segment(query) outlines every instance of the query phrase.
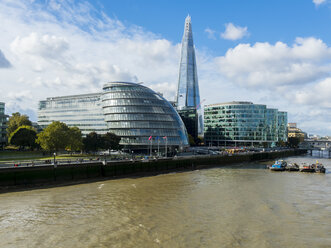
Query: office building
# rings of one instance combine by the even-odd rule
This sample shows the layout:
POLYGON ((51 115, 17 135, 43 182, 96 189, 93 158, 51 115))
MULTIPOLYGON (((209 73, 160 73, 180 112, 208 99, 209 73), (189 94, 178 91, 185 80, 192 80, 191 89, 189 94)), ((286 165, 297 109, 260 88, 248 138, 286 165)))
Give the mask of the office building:
POLYGON ((170 146, 187 146, 188 143, 186 130, 184 124, 176 111, 168 101, 160 95, 152 90, 142 85, 131 83, 126 83, 115 82, 104 85, 103 89, 104 91, 102 101, 104 115, 108 130, 113 133, 122 137, 121 144, 131 147, 140 146, 148 146, 152 142, 156 145, 164 146, 166 141, 170 146), (149 138, 153 139, 150 142, 149 138), (163 139, 164 136, 167 140, 163 139))
POLYGON ((223 103, 207 105, 204 109, 204 128, 205 132, 204 136, 206 145, 215 145, 222 146, 235 145, 233 146, 242 145, 249 146, 253 145, 264 146, 273 146, 277 144, 277 142, 287 142, 287 113, 278 111, 277 109, 270 109, 261 104, 254 104, 250 102, 230 102, 228 103, 223 103))
POLYGON ((295 137, 293 138, 298 138, 300 142, 303 142, 305 138, 306 134, 306 133, 302 131, 302 130, 298 128, 296 123, 288 123, 288 138, 295 137))
POLYGON ((172 105, 164 98, 159 94, 148 88, 140 84, 124 82, 112 82, 104 85, 103 92, 99 93, 61 97, 52 97, 48 98, 44 101, 40 101, 38 116, 38 124, 44 128, 53 121, 60 121, 65 123, 69 126, 76 126, 82 130, 83 136, 93 131, 101 134, 111 132, 121 137, 120 144, 127 149, 145 152, 148 152, 150 148, 163 147, 168 146, 169 150, 188 146, 188 139, 185 127, 180 117, 172 105))
POLYGON ((278 127, 277 125, 278 131, 278 141, 281 141, 286 142, 288 139, 288 130, 287 125, 288 121, 287 116, 287 112, 283 111, 278 111, 278 127))
POLYGON ((75 126, 79 128, 84 136, 85 136, 91 132, 96 132, 100 134, 105 134, 107 131, 107 126, 102 112, 101 99, 102 93, 94 93, 92 94, 88 94, 67 96, 55 97, 50 97, 43 101, 39 101, 38 120, 38 125, 43 129, 54 121, 58 121, 66 123, 70 127, 75 126))
POLYGON ((191 17, 187 16, 185 20, 184 33, 182 41, 181 54, 178 83, 176 99, 176 104, 177 110, 184 122, 186 126, 188 133, 192 135, 196 139, 198 135, 203 133, 203 122, 200 108, 200 99, 199 90, 196 61, 195 52, 193 41, 192 29, 191 22, 191 17))

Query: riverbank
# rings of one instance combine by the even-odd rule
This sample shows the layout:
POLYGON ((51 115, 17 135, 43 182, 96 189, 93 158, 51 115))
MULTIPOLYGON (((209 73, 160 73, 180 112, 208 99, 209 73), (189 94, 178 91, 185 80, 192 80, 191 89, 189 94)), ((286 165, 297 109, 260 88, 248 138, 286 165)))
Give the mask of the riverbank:
POLYGON ((220 156, 215 155, 169 158, 165 158, 146 161, 112 161, 104 162, 94 161, 87 163, 63 164, 55 166, 51 165, 24 167, 5 168, 0 170, 0 193, 11 191, 32 189, 36 187, 42 187, 75 184, 92 181, 105 180, 116 178, 129 177, 138 177, 154 175, 171 172, 176 172, 208 168, 237 163, 248 162, 263 160, 270 160, 282 157, 289 157, 304 154, 305 150, 283 150, 285 151, 265 152, 220 156))
MULTIPOLYGON (((15 248, 36 247, 40 248, 59 247, 81 248, 94 247, 116 247, 120 248, 153 247, 175 248, 184 247, 243 247, 247 248, 266 247, 270 248, 287 247, 308 248, 312 247, 325 248, 331 243, 330 228, 331 219, 330 210, 330 198, 331 190, 330 183, 331 173, 323 174, 292 173, 288 172, 274 173, 262 168, 266 164, 270 164, 270 161, 231 164, 208 169, 189 171, 182 173, 168 173, 155 176, 133 177, 85 183, 62 187, 45 187, 40 189, 18 191, 0 194, 0 247, 15 248)), ((315 163, 317 158, 307 154, 283 158, 290 163, 315 163)), ((331 159, 318 159, 331 172, 331 159)))

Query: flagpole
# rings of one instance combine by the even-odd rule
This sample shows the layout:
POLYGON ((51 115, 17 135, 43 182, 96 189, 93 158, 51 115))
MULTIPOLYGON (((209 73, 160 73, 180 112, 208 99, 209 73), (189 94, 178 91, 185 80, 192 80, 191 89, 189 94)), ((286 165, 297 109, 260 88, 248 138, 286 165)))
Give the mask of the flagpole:
POLYGON ((166 159, 167 157, 167 137, 165 137, 166 141, 165 154, 166 159))
POLYGON ((151 137, 150 144, 150 158, 152 155, 152 139, 151 137))

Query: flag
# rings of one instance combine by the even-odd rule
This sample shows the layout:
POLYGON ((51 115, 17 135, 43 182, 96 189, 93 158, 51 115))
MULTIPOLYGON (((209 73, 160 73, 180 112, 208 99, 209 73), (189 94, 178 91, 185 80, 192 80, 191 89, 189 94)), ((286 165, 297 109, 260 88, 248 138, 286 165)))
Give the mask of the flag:
POLYGON ((159 136, 158 137, 157 135, 156 140, 159 140, 159 136))
POLYGON ((163 139, 167 139, 167 136, 164 136, 163 139))
POLYGON ((147 139, 150 140, 152 139, 152 136, 151 136, 147 139))

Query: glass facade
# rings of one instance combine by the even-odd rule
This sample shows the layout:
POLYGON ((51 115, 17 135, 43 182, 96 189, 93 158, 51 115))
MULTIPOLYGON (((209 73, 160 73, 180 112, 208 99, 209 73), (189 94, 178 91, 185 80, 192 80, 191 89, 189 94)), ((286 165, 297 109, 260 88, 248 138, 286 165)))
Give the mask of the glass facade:
POLYGON ((188 142, 187 133, 184 125, 180 117, 171 104, 165 99, 157 93, 146 87, 138 84, 122 82, 114 82, 104 85, 103 90, 102 103, 105 121, 107 122, 107 129, 111 132, 122 137, 121 144, 127 147, 134 148, 146 149, 152 142, 154 145, 165 146, 166 142, 170 146, 187 146, 188 142), (167 136, 167 140, 162 138, 167 136), (152 141, 149 140, 150 136, 152 141))
POLYGON ((112 132, 121 137, 121 143, 125 148, 134 149, 144 149, 152 143, 161 147, 167 145, 170 147, 183 147, 188 145, 187 133, 184 125, 180 117, 172 105, 164 98, 147 87, 138 84, 123 82, 114 82, 104 85, 102 93, 80 95, 48 98, 44 101, 39 101, 38 124, 43 128, 55 121, 60 121, 65 123, 69 126, 75 126, 79 128, 84 136, 93 131, 102 134, 108 132, 112 132), (148 140, 152 135, 152 141, 148 140))
POLYGON ((287 142, 287 112, 281 112, 276 109, 270 109, 265 106, 267 105, 254 104, 250 102, 233 102, 227 103, 214 104, 206 106, 204 110, 204 128, 205 144, 220 145, 241 144, 246 145, 256 143, 262 143, 266 142, 270 145, 275 145, 276 142, 282 141, 287 142))
POLYGON ((77 126, 82 132, 83 136, 85 136, 89 133, 94 131, 100 134, 103 134, 107 132, 107 126, 103 116, 102 107, 101 97, 102 93, 98 93, 94 94, 90 94, 69 96, 59 97, 52 97, 48 98, 44 101, 39 101, 38 120, 38 125, 43 128, 50 124, 54 121, 58 121, 66 123, 69 127, 77 126))
POLYGON ((179 75, 177 92, 176 101, 178 111, 189 109, 190 113, 191 109, 196 110, 198 118, 197 119, 197 125, 195 125, 197 129, 194 133, 189 133, 194 137, 196 132, 202 134, 203 130, 203 124, 201 112, 201 109, 199 109, 200 101, 199 89, 197 71, 195 52, 193 41, 192 29, 191 22, 191 17, 189 16, 185 19, 184 36, 183 34, 181 53, 179 75))
POLYGON ((194 139, 195 140, 197 139, 198 135, 198 116, 197 112, 195 108, 187 108, 185 109, 180 110, 178 109, 177 111, 184 123, 187 131, 194 139))
POLYGON ((2 147, 6 144, 7 140, 6 132, 8 117, 9 116, 5 114, 5 103, 1 102, 0 103, 0 147, 2 147))
POLYGON ((278 124, 277 122, 278 128, 278 139, 282 141, 286 142, 288 138, 288 131, 287 124, 288 126, 287 112, 281 111, 279 111, 278 114, 278 124))

